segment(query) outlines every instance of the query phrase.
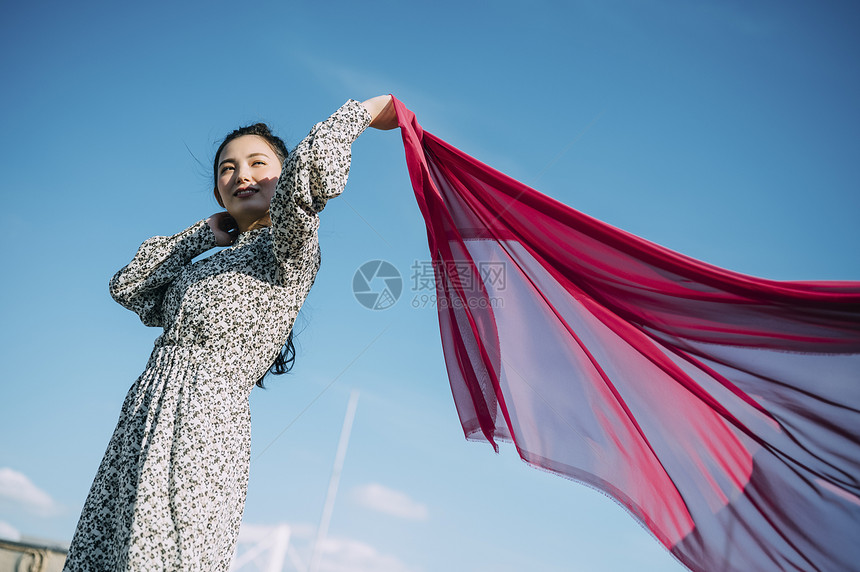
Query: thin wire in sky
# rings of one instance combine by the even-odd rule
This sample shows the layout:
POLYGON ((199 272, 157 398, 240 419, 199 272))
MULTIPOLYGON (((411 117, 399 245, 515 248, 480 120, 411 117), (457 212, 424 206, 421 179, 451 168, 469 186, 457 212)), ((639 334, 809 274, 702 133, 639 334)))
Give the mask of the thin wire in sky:
POLYGON ((314 404, 322 395, 326 393, 339 378, 374 344, 391 326, 390 323, 366 345, 320 392, 284 427, 278 435, 274 437, 254 459, 256 461, 300 419, 314 404))

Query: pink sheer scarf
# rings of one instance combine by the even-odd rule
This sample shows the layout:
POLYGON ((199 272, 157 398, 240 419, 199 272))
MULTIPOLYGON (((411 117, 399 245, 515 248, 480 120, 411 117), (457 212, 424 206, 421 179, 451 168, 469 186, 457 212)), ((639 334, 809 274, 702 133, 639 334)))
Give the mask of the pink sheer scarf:
POLYGON ((455 403, 467 438, 513 442, 524 461, 602 490, 619 502, 686 566, 695 570, 847 570, 860 568, 860 283, 778 282, 741 275, 688 258, 586 216, 498 172, 424 131, 407 108, 395 100, 412 185, 427 227, 429 247, 435 264, 438 311, 444 355, 455 403))

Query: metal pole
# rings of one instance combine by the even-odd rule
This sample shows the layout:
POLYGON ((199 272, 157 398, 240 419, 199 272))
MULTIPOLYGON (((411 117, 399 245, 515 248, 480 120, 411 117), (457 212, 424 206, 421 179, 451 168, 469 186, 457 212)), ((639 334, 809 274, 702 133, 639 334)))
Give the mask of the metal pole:
POLYGON ((273 533, 274 537, 270 551, 269 561, 265 572, 282 572, 289 545, 290 535, 290 530, 289 526, 285 524, 280 524, 273 533))
POLYGON ((359 392, 353 389, 350 396, 334 464, 323 511, 312 553, 308 572, 317 572, 321 556, 321 547, 327 535, 340 478, 356 410, 359 392))

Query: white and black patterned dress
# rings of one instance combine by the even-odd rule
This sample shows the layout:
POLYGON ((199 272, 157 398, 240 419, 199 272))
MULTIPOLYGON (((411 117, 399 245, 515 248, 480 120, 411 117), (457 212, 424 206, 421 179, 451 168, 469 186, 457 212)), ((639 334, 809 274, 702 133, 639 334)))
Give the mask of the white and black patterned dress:
POLYGON ((352 143, 367 126, 371 117, 358 102, 350 100, 328 119, 318 124, 287 158, 271 206, 272 227, 241 233, 233 245, 192 264, 191 259, 216 246, 214 234, 203 220, 173 237, 154 237, 143 244, 130 264, 113 276, 109 287, 115 300, 139 314, 145 325, 164 327, 145 370, 131 388, 123 404, 120 418, 85 504, 70 549, 65 570, 87 572, 131 570, 227 571, 235 547, 246 495, 250 458, 250 417, 248 397, 255 384, 272 363, 288 335, 319 269, 318 214, 329 199, 341 193, 348 177, 352 143))

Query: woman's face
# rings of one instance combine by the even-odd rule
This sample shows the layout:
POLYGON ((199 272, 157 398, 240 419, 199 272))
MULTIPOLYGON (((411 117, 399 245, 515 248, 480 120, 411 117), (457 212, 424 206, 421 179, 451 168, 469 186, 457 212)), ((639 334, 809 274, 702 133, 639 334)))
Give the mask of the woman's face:
POLYGON ((275 152, 263 138, 255 135, 243 135, 231 141, 223 148, 219 157, 217 187, 216 192, 223 206, 236 221, 240 231, 244 231, 253 223, 265 215, 269 208, 281 170, 280 160, 275 152))

